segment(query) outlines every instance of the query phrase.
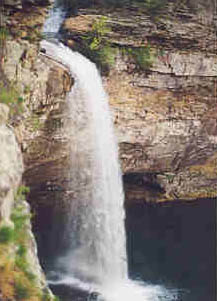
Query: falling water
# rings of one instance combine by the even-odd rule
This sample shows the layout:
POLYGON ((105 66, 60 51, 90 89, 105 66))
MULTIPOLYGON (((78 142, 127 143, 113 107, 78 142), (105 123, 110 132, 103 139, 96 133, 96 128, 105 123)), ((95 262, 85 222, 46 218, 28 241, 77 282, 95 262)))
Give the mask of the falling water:
POLYGON ((70 241, 63 257, 58 260, 61 270, 61 278, 57 283, 63 283, 91 290, 96 290, 102 298, 111 301, 133 300, 140 301, 176 300, 172 293, 161 287, 149 285, 132 281, 128 278, 126 248, 126 237, 124 225, 125 215, 123 205, 124 197, 121 176, 118 159, 117 145, 113 131, 113 126, 108 104, 107 96, 103 88, 101 78, 95 65, 82 55, 72 51, 61 43, 56 44, 46 41, 42 41, 40 46, 46 50, 46 55, 66 66, 69 70, 75 82, 67 98, 68 106, 68 118, 66 130, 68 134, 70 143, 70 160, 69 176, 72 199, 68 209, 66 238, 70 241))
POLYGON ((72 75, 75 79, 75 84, 68 96, 69 112, 69 119, 66 130, 68 130, 70 139, 70 145, 71 165, 70 170, 71 188, 73 191, 73 200, 69 214, 67 231, 71 237, 71 245, 64 260, 67 262, 67 272, 71 274, 73 270, 82 279, 92 278, 96 283, 102 283, 104 278, 122 279, 127 278, 127 270, 126 249, 124 225, 123 191, 120 170, 118 160, 117 144, 114 137, 112 124, 106 95, 103 88, 100 76, 94 64, 78 53, 73 52, 62 44, 56 45, 44 41, 41 46, 46 49, 46 54, 54 58, 68 67, 72 75))
POLYGON ((126 238, 124 226, 123 190, 118 160, 117 145, 113 132, 113 128, 106 95, 103 88, 100 76, 94 64, 80 54, 72 51, 62 44, 55 45, 44 40, 41 44, 46 51, 46 55, 67 66, 75 80, 75 84, 68 96, 69 116, 67 130, 69 130, 71 162, 70 175, 73 198, 69 212, 67 232, 70 243, 64 257, 59 260, 62 270, 62 278, 58 283, 75 285, 84 289, 93 289, 97 291, 107 300, 118 301, 124 299, 126 301, 134 299, 138 301, 147 301, 164 300, 176 300, 172 293, 161 287, 138 283, 128 279, 126 248, 126 238))
POLYGON ((64 21, 66 14, 66 10, 61 6, 60 6, 56 3, 54 3, 53 7, 50 9, 48 18, 46 20, 43 27, 43 34, 47 39, 47 37, 52 38, 56 38, 62 23, 64 21))

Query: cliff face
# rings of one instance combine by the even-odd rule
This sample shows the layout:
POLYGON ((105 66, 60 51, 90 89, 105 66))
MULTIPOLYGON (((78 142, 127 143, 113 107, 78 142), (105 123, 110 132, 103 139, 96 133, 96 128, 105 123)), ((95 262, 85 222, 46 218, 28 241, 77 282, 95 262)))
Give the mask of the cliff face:
MULTIPOLYGON (((0 256, 0 300, 17 300, 20 296, 19 286, 25 292, 27 297, 39 295, 43 296, 43 292, 51 300, 52 296, 47 289, 45 279, 40 266, 37 255, 37 250, 35 240, 31 230, 30 215, 30 210, 21 191, 22 187, 21 184, 22 174, 24 169, 21 151, 16 140, 13 129, 6 124, 8 117, 9 109, 5 104, 0 104, 0 148, 1 152, 0 167, 0 256)), ((41 300, 39 297, 34 300, 41 300)))
POLYGON ((3 104, 0 104, 0 145, 1 151, 0 168, 1 172, 0 185, 0 223, 10 223, 10 219, 11 209, 13 206, 14 199, 14 195, 20 183, 23 170, 23 166, 22 157, 20 150, 16 141, 15 136, 11 128, 9 128, 6 124, 8 116, 9 110, 7 106, 3 104))
MULTIPOLYGON (((216 196, 217 119, 216 100, 216 82, 217 62, 215 50, 216 23, 213 11, 213 1, 181 3, 169 1, 167 6, 159 13, 152 15, 150 11, 133 1, 122 7, 107 6, 99 1, 86 8, 82 1, 81 8, 78 0, 78 6, 71 7, 71 11, 77 13, 67 18, 62 29, 62 39, 74 49, 83 48, 84 37, 92 36, 94 21, 104 16, 110 29, 103 34, 109 44, 115 51, 115 62, 103 79, 108 92, 120 148, 120 157, 124 178, 127 201, 133 199, 154 201, 178 198, 212 197, 216 196), (148 61, 142 54, 148 48, 148 61), (140 51, 136 59, 131 53, 140 51)), ((36 211, 42 206, 55 211, 54 206, 67 190, 67 176, 63 172, 67 166, 67 139, 64 128, 65 104, 65 96, 73 83, 63 66, 56 64, 39 52, 40 33, 48 8, 22 2, 22 8, 8 5, 5 15, 5 22, 10 34, 4 42, 3 63, 1 67, 7 81, 16 83, 16 87, 24 100, 24 111, 20 114, 14 114, 10 119, 10 123, 14 126, 18 141, 23 153, 25 169, 24 177, 27 185, 31 187, 30 198, 36 211)))
POLYGON ((216 42, 216 24, 213 1, 188 2, 169 1, 161 12, 155 14, 140 4, 133 1, 120 8, 108 7, 100 4, 87 8, 78 8, 75 15, 67 19, 63 28, 63 36, 72 48, 76 48, 78 44, 84 45, 85 37, 94 34, 92 24, 102 17, 106 17, 106 23, 111 29, 105 33, 108 44, 116 50, 115 64, 110 68, 109 75, 103 79, 109 95, 120 148, 120 157, 126 181, 126 198, 146 199, 148 201, 179 198, 214 197, 217 193, 216 189, 217 173, 216 168, 217 142, 216 77, 217 73, 216 42), (156 185, 161 192, 161 198, 157 192, 154 197, 151 191, 155 190, 156 185), (141 53, 147 51, 146 56, 141 53))
MULTIPOLYGON (((134 1, 127 1, 127 5, 121 7, 105 6, 105 1, 95 1, 87 8, 83 2, 71 7, 71 11, 75 13, 65 21, 62 31, 62 38, 72 49, 79 49, 90 57, 90 51, 87 47, 88 37, 93 37, 93 24, 103 16, 111 29, 105 30, 103 21, 98 29, 99 38, 107 42, 101 50, 106 50, 101 58, 106 57, 106 51, 111 48, 116 51, 109 54, 106 62, 114 63, 103 75, 104 84, 109 95, 116 133, 119 141, 120 157, 124 178, 126 201, 148 201, 171 200, 177 198, 187 199, 209 197, 216 197, 217 171, 217 120, 216 97, 217 90, 216 21, 214 14, 214 1, 196 1, 186 2, 168 1, 168 5, 156 14, 134 1)), ((0 36, 1 50, 0 79, 9 90, 7 97, 0 95, 6 104, 0 104, 0 226, 16 230, 16 214, 20 214, 25 219, 29 214, 29 209, 22 194, 18 193, 22 175, 24 183, 31 188, 28 197, 34 213, 35 232, 40 231, 42 240, 48 242, 42 251, 47 255, 54 250, 58 251, 58 245, 52 245, 52 233, 60 237, 61 222, 66 210, 61 200, 70 200, 70 190, 67 179, 68 153, 67 133, 64 124, 67 114, 66 94, 71 88, 73 81, 64 67, 52 61, 39 51, 40 31, 47 13, 47 1, 6 1, 4 11, 4 23, 8 33, 0 36), (54 224, 54 218, 58 218, 58 224, 54 224), (15 103, 9 100, 15 97, 15 103)), ((5 290, 1 279, 6 279, 5 273, 0 279, 0 300, 15 300, 15 276, 23 277, 28 285, 28 275, 36 273, 36 283, 47 297, 45 280, 38 261, 35 243, 31 230, 29 218, 24 225, 24 233, 28 233, 28 240, 0 244, 0 266, 9 268, 0 270, 11 275, 10 289, 5 290), (25 262, 29 269, 13 268, 20 255, 18 251, 23 244, 27 248, 25 262), (9 251, 12 261, 6 265, 5 259, 9 251)), ((31 291, 33 295, 39 292, 31 291)))
MULTIPOLYGON (((35 189, 40 182, 47 183, 42 175, 47 168, 43 168, 49 160, 51 166, 54 160, 62 160, 64 149, 62 140, 63 136, 57 133, 61 126, 61 118, 65 101, 65 95, 72 85, 72 81, 64 67, 51 62, 45 57, 39 54, 39 33, 45 17, 47 9, 39 7, 34 4, 31 10, 9 5, 4 8, 4 22, 3 33, 0 39, 1 45, 1 62, 0 77, 1 81, 0 90, 0 125, 0 147, 1 151, 0 168, 0 299, 9 301, 20 300, 55 300, 48 288, 38 259, 36 243, 32 232, 30 218, 30 209, 25 200, 25 194, 29 189, 33 195, 35 203, 37 204, 37 197, 34 193, 35 189), (18 24, 18 31, 14 31, 14 25, 18 24)), ((56 174, 56 169, 50 171, 49 180, 56 174)), ((35 212, 36 205, 31 208, 31 212, 35 212)))

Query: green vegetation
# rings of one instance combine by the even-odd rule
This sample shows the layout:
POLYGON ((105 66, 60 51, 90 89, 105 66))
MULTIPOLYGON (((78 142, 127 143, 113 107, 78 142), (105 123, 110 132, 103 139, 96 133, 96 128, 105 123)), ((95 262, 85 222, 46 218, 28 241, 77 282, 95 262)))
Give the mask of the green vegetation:
POLYGON ((39 115, 35 114, 33 114, 30 118, 30 126, 33 132, 34 132, 41 129, 43 126, 43 122, 41 122, 40 117, 39 115))
POLYGON ((26 196, 26 193, 27 195, 30 191, 30 188, 24 185, 20 185, 22 186, 19 186, 15 195, 15 199, 16 201, 25 200, 26 196))
POLYGON ((107 23, 107 18, 103 16, 93 22, 92 28, 88 35, 83 37, 83 49, 80 51, 84 54, 90 59, 97 64, 98 67, 105 71, 109 70, 111 66, 115 63, 116 50, 111 45, 107 39, 106 36, 111 30, 107 23))
POLYGON ((3 87, 1 84, 0 91, 0 102, 9 105, 13 104, 17 101, 18 101, 19 94, 18 94, 17 90, 12 87, 8 88, 9 87, 3 87))
MULTIPOLYGON (((6 27, 4 26, 0 26, 0 69, 1 67, 2 59, 3 59, 5 52, 5 46, 6 40, 9 34, 9 33, 6 27)), ((0 88, 1 90, 1 86, 0 88)))
MULTIPOLYGON (((48 292, 45 292, 42 297, 42 301, 51 301, 51 298, 48 292)), ((55 301, 55 299, 53 300, 55 301)))
MULTIPOLYGON (((14 224, 14 228, 10 227, 3 226, 0 230, 0 238, 1 242, 0 249, 0 278, 3 278, 5 282, 0 284, 1 290, 6 299, 10 297, 14 297, 18 300, 34 300, 29 297, 38 294, 38 290, 35 284, 35 276, 32 272, 27 258, 27 247, 29 243, 28 225, 30 216, 26 211, 26 209, 23 205, 19 204, 13 211, 11 215, 11 219, 14 224), (8 243, 12 243, 14 246, 16 251, 10 255, 14 256, 8 257, 9 248, 8 251, 6 247, 8 243)), ((23 192, 23 189, 19 190, 23 192)))
POLYGON ((9 33, 6 27, 0 27, 0 43, 3 41, 5 41, 9 34, 9 33))
POLYGON ((90 31, 90 35, 88 38, 89 42, 89 46, 91 50, 96 50, 100 48, 100 46, 104 41, 105 35, 109 33, 111 30, 109 26, 107 24, 107 18, 104 16, 101 17, 93 23, 91 33, 90 31))
POLYGON ((20 279, 17 279, 15 282, 15 295, 17 299, 17 300, 21 300, 25 299, 24 300, 31 297, 31 292, 28 286, 23 283, 20 279))
POLYGON ((56 296, 52 297, 50 295, 48 290, 46 288, 41 298, 41 301, 60 301, 60 298, 56 296))
MULTIPOLYGON (((16 243, 18 245, 18 249, 17 253, 19 256, 23 256, 26 254, 25 249, 25 243, 24 243, 27 238, 25 234, 26 230, 26 226, 29 221, 31 217, 31 215, 27 213, 25 207, 22 205, 17 205, 17 207, 13 209, 11 216, 11 220, 12 220, 14 224, 14 228, 9 226, 3 225, 0 229, 0 243, 2 243, 6 244, 12 242, 16 243)), ((25 200, 25 194, 30 192, 30 188, 23 185, 21 185, 18 189, 16 194, 15 197, 16 202, 20 201, 25 200)))
POLYGON ((29 267, 29 263, 28 263, 26 258, 26 254, 21 254, 23 255, 17 255, 15 260, 15 264, 16 266, 17 267, 24 273, 26 277, 30 282, 35 282, 33 281, 37 278, 36 277, 30 270, 29 267))
POLYGON ((28 94, 32 91, 31 90, 30 86, 26 85, 24 89, 24 94, 28 94))
POLYGON ((24 100, 20 95, 18 91, 13 85, 8 87, 2 86, 4 85, 0 83, 0 103, 3 103, 9 106, 10 110, 10 115, 19 114, 23 111, 23 104, 24 100))
POLYGON ((149 68, 153 65, 154 59, 154 55, 152 54, 150 45, 146 45, 148 46, 144 46, 137 49, 132 52, 132 55, 136 63, 140 68, 140 69, 144 70, 151 69, 149 68))
POLYGON ((26 232, 26 227, 31 217, 31 214, 27 213, 26 214, 26 209, 24 206, 20 205, 13 210, 13 211, 11 215, 11 220, 12 220, 14 224, 14 228, 15 234, 14 234, 16 242, 19 246, 19 244, 24 244, 25 246, 26 239, 27 241, 26 232))
POLYGON ((27 251, 27 250, 26 246, 22 245, 21 244, 18 248, 17 252, 16 253, 18 256, 23 257, 26 255, 27 251))
POLYGON ((133 59, 138 69, 144 70, 145 71, 151 68, 157 55, 154 51, 149 44, 147 45, 145 45, 138 48, 124 48, 122 49, 122 53, 123 55, 127 55, 133 59))
POLYGON ((30 246, 31 238, 28 230, 31 216, 28 211, 28 209, 22 202, 25 198, 26 193, 29 193, 29 188, 23 185, 18 188, 15 198, 16 198, 15 207, 12 212, 11 219, 14 224, 14 227, 2 226, 0 229, 0 285, 1 297, 5 300, 32 301, 53 301, 58 300, 50 295, 48 291, 41 291, 36 280, 36 275, 32 272, 32 268, 28 256, 28 249, 30 246))
POLYGON ((11 242, 14 241, 14 229, 12 227, 6 226, 2 226, 0 229, 0 243, 2 243, 6 244, 11 242))
POLYGON ((17 249, 15 259, 15 266, 21 270, 30 281, 32 281, 35 279, 35 275, 31 272, 29 268, 29 264, 27 261, 27 250, 26 246, 28 242, 29 238, 27 233, 26 228, 29 222, 29 220, 31 216, 25 212, 25 207, 24 207, 20 205, 18 207, 14 209, 11 216, 11 220, 12 220, 14 224, 14 228, 6 226, 2 226, 0 229, 0 243, 5 244, 11 243, 13 242, 17 247, 17 249))

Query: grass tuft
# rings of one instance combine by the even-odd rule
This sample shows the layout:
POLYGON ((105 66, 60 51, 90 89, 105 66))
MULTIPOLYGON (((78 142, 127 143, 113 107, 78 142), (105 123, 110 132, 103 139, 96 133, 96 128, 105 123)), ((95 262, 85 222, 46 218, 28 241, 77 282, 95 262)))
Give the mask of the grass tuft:
POLYGON ((14 229, 12 227, 6 226, 2 226, 0 229, 0 243, 5 244, 9 243, 14 241, 14 229))

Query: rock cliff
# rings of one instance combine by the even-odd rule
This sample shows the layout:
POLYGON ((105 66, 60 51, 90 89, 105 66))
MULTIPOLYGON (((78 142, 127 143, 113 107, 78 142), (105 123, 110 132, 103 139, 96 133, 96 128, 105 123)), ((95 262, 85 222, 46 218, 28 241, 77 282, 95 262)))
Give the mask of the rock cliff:
MULTIPOLYGON (((37 248, 33 234, 30 219, 30 209, 25 200, 25 192, 34 197, 35 204, 37 204, 37 195, 33 194, 36 188, 47 181, 42 175, 47 168, 45 164, 57 166, 53 162, 64 160, 63 135, 58 135, 57 130, 61 128, 61 117, 64 111, 65 95, 72 85, 72 80, 64 67, 52 62, 47 58, 39 54, 39 35, 47 10, 36 5, 22 8, 8 4, 4 9, 4 25, 1 32, 0 40, 2 48, 1 54, 0 77, 1 81, 0 90, 0 146, 1 150, 0 169, 0 293, 0 299, 10 301, 21 300, 54 300, 54 297, 48 288, 38 259, 37 248), (14 31, 14 25, 18 25, 18 31, 14 31)), ((37 206, 31 205, 31 212, 35 215, 37 206)), ((52 171, 50 170, 49 181, 52 181, 52 171)), ((56 166, 53 172, 53 177, 56 176, 56 166)))
MULTIPOLYGON (((77 7, 71 7, 72 15, 67 18, 62 29, 62 39, 74 49, 83 44, 84 37, 92 34, 92 24, 102 16, 107 17, 106 22, 111 29, 105 35, 110 44, 115 50, 115 63, 104 78, 104 83, 109 96, 120 147, 120 156, 126 187, 126 198, 136 198, 151 201, 179 198, 212 197, 216 196, 216 142, 216 80, 217 64, 215 43, 216 31, 216 22, 213 10, 214 3, 201 1, 195 5, 194 1, 179 3, 170 0, 162 12, 153 16, 147 9, 133 1, 122 7, 107 7, 99 2, 86 7, 78 3, 77 7), (151 63, 145 68, 129 55, 129 49, 137 50, 149 45, 151 53, 151 63), (160 193, 152 193, 158 186, 160 193)), ((26 182, 32 187, 31 192, 39 191, 43 185, 45 191, 62 190, 67 179, 55 176, 67 160, 64 141, 63 118, 65 107, 65 94, 73 84, 66 70, 39 53, 40 30, 48 9, 35 6, 33 10, 24 5, 23 9, 16 10, 12 13, 6 13, 6 23, 11 35, 5 43, 3 70, 7 79, 16 83, 25 100, 25 112, 12 120, 24 155, 26 182), (18 30, 14 31, 14 25, 18 25, 18 30)))
MULTIPOLYGON (((0 104, 0 147, 1 151, 0 168, 0 255, 0 300, 16 300, 20 299, 21 289, 27 297, 37 295, 46 296, 52 300, 52 295, 47 287, 44 275, 41 269, 37 255, 37 249, 35 239, 32 233, 30 218, 30 210, 22 192, 25 186, 21 186, 22 173, 24 169, 22 155, 14 134, 13 128, 7 125, 9 109, 5 104, 0 104)), ((42 300, 38 298, 37 300, 42 300)))
POLYGON ((216 22, 213 1, 187 2, 169 1, 162 11, 155 14, 150 11, 140 3, 133 1, 127 5, 120 7, 103 7, 100 3, 87 8, 83 7, 78 7, 75 15, 70 17, 66 20, 62 30, 63 36, 75 50, 77 44, 84 45, 85 38, 94 34, 92 24, 101 18, 105 18, 110 30, 105 34, 108 42, 116 51, 115 63, 110 69, 109 75, 103 78, 110 98, 110 102, 114 117, 114 122, 119 141, 122 169, 126 179, 132 179, 134 174, 139 181, 126 182, 126 199, 129 195, 150 201, 168 200, 176 198, 192 199, 199 197, 216 197, 216 185, 217 177, 216 168, 217 144, 216 77, 217 73, 216 40, 216 22), (142 65, 142 50, 150 49, 148 66, 142 65), (149 190, 156 185, 160 187, 161 198, 157 192, 154 197, 149 190), (129 53, 140 53, 136 62, 129 53), (130 189, 134 192, 129 194, 130 189))
MULTIPOLYGON (((177 199, 191 199, 217 196, 217 120, 216 97, 217 90, 216 23, 216 16, 214 12, 214 1, 168 1, 166 6, 156 13, 134 1, 126 1, 124 6, 105 5, 105 1, 93 1, 87 6, 85 2, 76 1, 77 5, 70 5, 70 11, 61 31, 61 39, 75 50, 79 48, 85 54, 90 57, 90 51, 87 46, 88 37, 93 37, 93 24, 102 17, 110 29, 97 28, 100 38, 106 40, 104 52, 101 58, 109 57, 110 68, 102 68, 104 85, 109 95, 116 133, 118 137, 126 198, 127 202, 153 202, 177 199)), ((40 250, 46 257, 52 249, 58 251, 58 245, 52 245, 52 233, 61 237, 61 224, 66 209, 59 199, 70 199, 70 192, 67 179, 68 151, 67 136, 64 125, 67 115, 67 106, 66 95, 74 83, 66 68, 46 57, 40 50, 41 29, 48 10, 48 1, 33 1, 5 0, 3 29, 0 33, 1 52, 0 75, 1 82, 0 127, 0 146, 1 150, 0 167, 0 223, 2 227, 16 228, 16 212, 25 217, 29 215, 29 209, 24 200, 23 195, 18 193, 22 176, 25 184, 31 188, 28 197, 34 217, 33 223, 36 234, 41 233, 38 242, 47 240, 47 244, 40 250), (59 223, 53 222, 55 217, 59 223)), ((19 266, 16 272, 26 279, 28 272, 36 271, 38 286, 47 294, 45 280, 37 259, 36 249, 29 218, 24 228, 29 238, 26 242, 28 251, 27 262, 31 259, 30 270, 22 270, 19 266)), ((0 267, 5 266, 5 253, 10 252, 15 260, 23 242, 14 241, 5 245, 0 245, 0 267)), ((14 300, 16 291, 7 288, 6 300, 14 300)), ((0 298, 4 298, 5 291, 0 279, 0 298)), ((11 285, 15 287, 14 277, 11 285)), ((99 56, 95 62, 99 63, 99 56)))

